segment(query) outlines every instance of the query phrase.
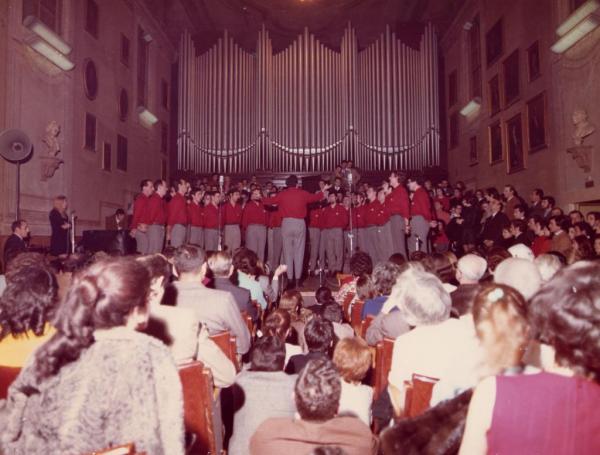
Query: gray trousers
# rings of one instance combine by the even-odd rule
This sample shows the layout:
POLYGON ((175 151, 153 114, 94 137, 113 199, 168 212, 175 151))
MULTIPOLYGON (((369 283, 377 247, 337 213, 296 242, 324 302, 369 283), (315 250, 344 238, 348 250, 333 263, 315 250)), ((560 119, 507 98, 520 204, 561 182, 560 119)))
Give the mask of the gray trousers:
POLYGON ((412 217, 410 223, 411 230, 411 234, 410 238, 408 242, 408 248, 409 254, 413 252, 418 250, 417 245, 417 235, 420 240, 419 244, 420 246, 419 250, 424 252, 429 253, 429 245, 428 238, 429 226, 429 222, 423 218, 420 214, 412 217))
POLYGON ((268 263, 272 271, 281 264, 281 260, 283 243, 281 229, 279 226, 274 228, 268 228, 268 263))
POLYGON ((343 264, 344 240, 342 228, 332 228, 327 230, 327 247, 326 245, 327 260, 330 272, 337 272, 342 270, 343 264))
POLYGON ((165 226, 155 224, 148 227, 149 249, 148 253, 151 254, 157 253, 161 253, 163 249, 165 233, 165 226))
POLYGON ((390 219, 391 226, 392 240, 392 253, 400 253, 406 256, 406 247, 405 232, 406 222, 405 218, 399 215, 392 215, 390 219))
POLYGON ((326 262, 326 250, 328 239, 328 230, 326 229, 321 230, 319 250, 319 254, 318 259, 320 266, 319 268, 323 271, 327 269, 331 270, 326 262))
POLYGON ((180 224, 174 224, 171 229, 170 239, 170 243, 172 247, 178 247, 184 244, 185 242, 187 231, 187 226, 180 224))
POLYGON ((204 249, 207 251, 217 251, 218 247, 219 239, 219 229, 214 229, 204 228, 204 249))
POLYGON ((149 240, 148 233, 146 232, 142 232, 138 230, 136 230, 135 236, 137 247, 137 252, 143 255, 145 255, 149 253, 149 240))
POLYGON ((263 262, 264 261, 267 232, 266 226, 258 224, 251 224, 246 228, 245 241, 245 246, 256 253, 260 261, 263 262))
POLYGON ((302 274, 304 255, 306 236, 306 227, 304 219, 288 218, 283 218, 281 230, 283 242, 283 253, 287 269, 288 279, 301 278, 302 274))
POLYGON ((390 247, 393 241, 391 222, 389 221, 383 225, 379 227, 377 244, 378 254, 380 258, 380 261, 388 261, 390 254, 391 256, 390 247))
POLYGON ((190 228, 189 243, 199 246, 204 249, 204 228, 195 226, 191 226, 190 228))
POLYGON ((368 252, 367 251, 366 228, 358 228, 357 231, 357 245, 359 249, 360 250, 364 252, 368 252))
POLYGON ((377 264, 379 262, 378 251, 376 246, 378 237, 378 226, 369 226, 365 228, 365 244, 367 255, 368 253, 371 258, 373 265, 377 264))
POLYGON ((321 229, 313 227, 308 227, 309 236, 310 256, 308 265, 309 271, 313 271, 317 269, 318 262, 319 250, 321 235, 321 229))
POLYGON ((239 225, 235 225, 231 224, 232 225, 225 225, 224 230, 224 237, 223 241, 224 245, 228 247, 228 250, 232 253, 240 247, 241 243, 241 233, 239 225))

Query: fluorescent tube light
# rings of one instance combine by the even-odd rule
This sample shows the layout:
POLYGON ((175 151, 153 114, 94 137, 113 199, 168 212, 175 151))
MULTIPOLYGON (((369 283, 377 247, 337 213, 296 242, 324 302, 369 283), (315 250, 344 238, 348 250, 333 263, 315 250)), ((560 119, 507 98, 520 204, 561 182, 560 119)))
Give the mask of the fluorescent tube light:
POLYGON ((28 43, 30 47, 50 61, 55 65, 61 69, 65 71, 69 71, 74 68, 75 64, 49 44, 41 39, 35 38, 30 42, 28 43))
POLYGON ((23 23, 27 28, 52 46, 61 53, 66 55, 71 52, 71 47, 59 36, 42 22, 33 16, 28 16, 24 19, 23 23))
POLYGON ((142 122, 143 123, 149 126, 151 126, 158 122, 158 118, 144 106, 141 106, 137 109, 139 117, 142 122))
POLYGON ((471 100, 460 110, 460 114, 466 117, 467 117, 479 110, 479 109, 481 105, 481 98, 477 97, 476 97, 471 100))
POLYGON ((599 0, 589 0, 577 9, 557 28, 556 32, 559 36, 563 36, 573 28, 580 22, 589 15, 596 11, 600 6, 599 0))
POLYGON ((552 51, 559 54, 564 52, 567 50, 584 37, 597 28, 600 23, 600 17, 595 14, 591 14, 576 25, 556 42, 551 48, 552 51))

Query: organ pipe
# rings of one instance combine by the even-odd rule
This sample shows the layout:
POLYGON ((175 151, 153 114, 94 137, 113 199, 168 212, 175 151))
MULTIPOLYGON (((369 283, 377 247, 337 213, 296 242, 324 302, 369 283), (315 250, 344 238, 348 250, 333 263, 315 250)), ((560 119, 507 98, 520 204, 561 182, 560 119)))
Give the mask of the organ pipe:
POLYGON ((191 34, 184 32, 179 47, 178 167, 200 173, 224 172, 241 173, 261 171, 288 172, 308 172, 329 171, 343 159, 352 158, 359 168, 366 170, 418 170, 440 164, 439 127, 438 47, 434 28, 430 24, 425 27, 418 49, 412 48, 401 42, 389 28, 373 43, 359 51, 355 30, 349 24, 344 32, 339 53, 322 44, 307 29, 285 50, 274 53, 268 32, 263 25, 258 35, 256 51, 252 54, 239 47, 227 31, 206 53, 197 56, 191 34))

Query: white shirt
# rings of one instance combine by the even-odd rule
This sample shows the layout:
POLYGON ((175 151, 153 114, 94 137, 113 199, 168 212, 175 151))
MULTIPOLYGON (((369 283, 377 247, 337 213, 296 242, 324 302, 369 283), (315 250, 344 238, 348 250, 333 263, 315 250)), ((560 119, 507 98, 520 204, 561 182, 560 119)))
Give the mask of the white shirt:
POLYGON ((354 414, 364 422, 367 426, 371 426, 371 407, 373 399, 373 391, 372 387, 366 385, 349 383, 342 379, 341 382, 341 393, 338 414, 349 413, 354 414))
MULTIPOLYGON (((465 389, 475 386, 478 382, 484 358, 482 349, 476 336, 472 316, 468 314, 458 319, 451 318, 439 324, 428 326, 420 326, 398 337, 394 344, 391 368, 388 379, 389 383, 400 390, 404 390, 404 381, 411 381, 413 373, 440 379, 434 386, 431 402, 432 406, 442 401, 453 397, 465 389)), ((399 403, 401 407, 405 404, 399 403)))

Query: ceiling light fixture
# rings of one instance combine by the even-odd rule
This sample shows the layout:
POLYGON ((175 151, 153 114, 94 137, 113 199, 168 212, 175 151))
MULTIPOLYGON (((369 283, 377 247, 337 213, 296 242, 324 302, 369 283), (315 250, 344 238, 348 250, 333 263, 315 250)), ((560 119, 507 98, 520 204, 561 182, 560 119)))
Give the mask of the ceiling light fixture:
POLYGON ((600 16, 598 12, 600 4, 597 0, 589 0, 579 8, 557 28, 556 33, 561 37, 551 48, 552 51, 559 54, 564 52, 570 48, 579 41, 597 28, 600 24, 600 16))

